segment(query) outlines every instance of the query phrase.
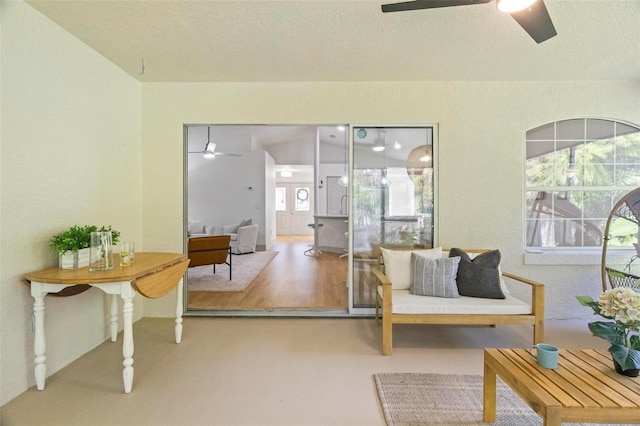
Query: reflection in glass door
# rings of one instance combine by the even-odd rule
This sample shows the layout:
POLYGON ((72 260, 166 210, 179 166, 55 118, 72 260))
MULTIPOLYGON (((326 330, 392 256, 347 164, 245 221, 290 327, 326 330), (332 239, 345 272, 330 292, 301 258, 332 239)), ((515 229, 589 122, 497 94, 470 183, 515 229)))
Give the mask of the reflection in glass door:
POLYGON ((423 127, 353 127, 352 224, 352 282, 350 294, 351 313, 368 313, 375 305, 376 284, 371 273, 371 267, 376 266, 379 247, 434 247, 434 204, 435 200, 434 161, 435 126, 423 127))

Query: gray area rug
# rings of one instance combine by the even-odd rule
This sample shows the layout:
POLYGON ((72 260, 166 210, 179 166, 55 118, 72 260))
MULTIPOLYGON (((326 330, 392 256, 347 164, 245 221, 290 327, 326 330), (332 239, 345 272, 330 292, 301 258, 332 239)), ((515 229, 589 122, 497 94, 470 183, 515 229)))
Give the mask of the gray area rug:
POLYGON ((214 276, 212 265, 206 265, 188 268, 188 291, 230 291, 235 292, 244 291, 256 277, 275 257, 279 253, 276 251, 256 251, 258 252, 240 255, 233 255, 232 262, 232 280, 229 282, 229 268, 226 264, 220 265, 216 265, 216 272, 214 276))
MULTIPOLYGON (((533 410, 498 377, 497 388, 496 423, 483 423, 482 418, 483 390, 483 379, 481 375, 423 374, 419 373, 383 373, 373 375, 387 425, 392 426, 445 425, 485 425, 492 424, 504 426, 542 426, 542 420, 533 410)), ((583 424, 563 423, 564 426, 583 424)))

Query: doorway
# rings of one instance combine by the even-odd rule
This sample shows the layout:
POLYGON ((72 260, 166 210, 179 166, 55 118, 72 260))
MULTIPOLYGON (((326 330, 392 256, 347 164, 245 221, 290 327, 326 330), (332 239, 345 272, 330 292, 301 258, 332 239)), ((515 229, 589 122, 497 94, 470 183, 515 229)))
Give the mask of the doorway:
MULTIPOLYGON (((344 170, 346 128, 339 132, 335 126, 224 125, 186 125, 185 129, 186 153, 185 170, 185 217, 195 229, 205 228, 204 233, 229 233, 235 223, 250 220, 259 226, 256 252, 232 256, 233 281, 242 274, 242 263, 255 256, 271 251, 272 259, 263 264, 247 286, 239 289, 234 284, 206 291, 195 278, 190 280, 194 268, 189 269, 186 282, 186 312, 196 315, 256 315, 279 316, 287 315, 332 316, 348 315, 347 290, 347 258, 340 258, 341 252, 312 257, 303 255, 315 241, 313 225, 318 203, 318 185, 315 172, 321 159, 325 168, 344 170), (216 154, 212 160, 203 158, 213 143, 216 154)), ((224 265, 217 265, 216 275, 223 275, 224 265)), ((207 276, 212 276, 212 266, 205 266, 207 276)))
POLYGON ((284 235, 310 235, 314 232, 308 225, 313 222, 314 203, 313 182, 285 183, 280 182, 276 184, 275 206, 276 214, 276 232, 277 236, 284 235))

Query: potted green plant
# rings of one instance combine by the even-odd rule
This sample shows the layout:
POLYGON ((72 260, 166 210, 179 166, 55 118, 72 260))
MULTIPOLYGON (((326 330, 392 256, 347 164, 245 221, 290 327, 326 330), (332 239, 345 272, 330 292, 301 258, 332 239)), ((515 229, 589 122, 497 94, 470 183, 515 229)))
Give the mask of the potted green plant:
POLYGON ((617 373, 637 378, 640 372, 640 294, 631 288, 625 287, 618 287, 601 293, 597 302, 588 296, 576 296, 582 305, 591 307, 595 314, 612 321, 597 321, 589 323, 588 326, 593 335, 604 339, 611 343, 609 350, 612 356, 617 373))
POLYGON ((63 269, 73 269, 89 265, 89 250, 92 232, 111 232, 112 236, 112 243, 117 244, 119 240, 120 232, 112 229, 111 225, 99 227, 91 225, 79 226, 75 225, 64 231, 58 233, 51 237, 48 244, 59 253, 59 267, 63 269))

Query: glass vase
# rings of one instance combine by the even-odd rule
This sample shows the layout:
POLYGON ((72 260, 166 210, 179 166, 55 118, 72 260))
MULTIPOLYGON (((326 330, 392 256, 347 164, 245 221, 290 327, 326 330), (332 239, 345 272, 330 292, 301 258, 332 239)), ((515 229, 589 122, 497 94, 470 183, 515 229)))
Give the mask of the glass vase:
POLYGON ((110 231, 105 232, 91 232, 90 258, 89 269, 91 271, 99 271, 110 270, 114 267, 112 255, 112 235, 110 231))

